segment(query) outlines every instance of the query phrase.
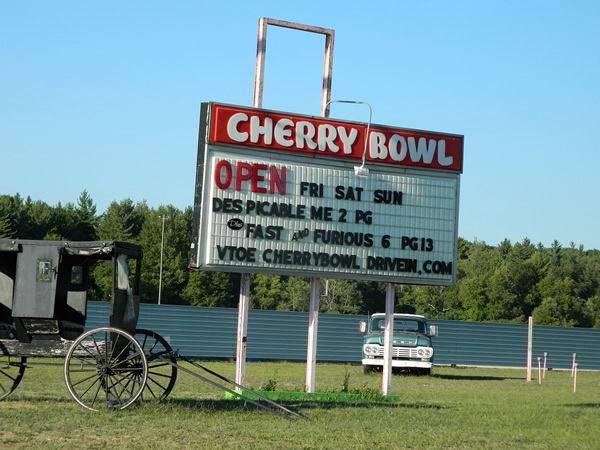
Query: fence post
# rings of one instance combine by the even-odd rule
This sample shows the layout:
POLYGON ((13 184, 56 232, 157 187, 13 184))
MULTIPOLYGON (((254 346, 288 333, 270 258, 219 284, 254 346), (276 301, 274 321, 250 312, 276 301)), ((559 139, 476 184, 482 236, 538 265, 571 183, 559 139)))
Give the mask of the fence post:
POLYGON ((532 349, 533 327, 533 317, 529 315, 528 324, 528 335, 527 358, 527 383, 531 383, 532 373, 532 349))

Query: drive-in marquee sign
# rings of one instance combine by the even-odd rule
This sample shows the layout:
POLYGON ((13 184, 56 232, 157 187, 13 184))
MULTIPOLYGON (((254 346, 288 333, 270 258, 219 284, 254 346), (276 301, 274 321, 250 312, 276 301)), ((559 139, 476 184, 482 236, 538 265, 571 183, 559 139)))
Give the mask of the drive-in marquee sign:
POLYGON ((463 162, 463 137, 458 135, 371 125, 366 147, 366 124, 212 103, 202 106, 199 143, 192 255, 192 267, 205 270, 272 273, 276 274, 376 280, 418 284, 449 285, 454 283, 456 275, 456 249, 460 176, 463 162), (365 177, 355 175, 354 167, 361 164, 364 148, 369 175, 365 177))

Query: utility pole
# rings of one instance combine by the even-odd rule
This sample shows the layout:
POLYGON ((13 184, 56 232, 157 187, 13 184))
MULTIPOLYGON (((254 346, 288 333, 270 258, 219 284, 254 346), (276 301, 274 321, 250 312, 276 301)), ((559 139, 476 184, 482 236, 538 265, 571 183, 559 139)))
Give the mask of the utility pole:
POLYGON ((160 253, 160 257, 159 280, 158 303, 160 306, 161 302, 162 280, 163 260, 164 238, 165 221, 167 217, 163 215, 164 216, 159 216, 162 220, 161 242, 160 253))

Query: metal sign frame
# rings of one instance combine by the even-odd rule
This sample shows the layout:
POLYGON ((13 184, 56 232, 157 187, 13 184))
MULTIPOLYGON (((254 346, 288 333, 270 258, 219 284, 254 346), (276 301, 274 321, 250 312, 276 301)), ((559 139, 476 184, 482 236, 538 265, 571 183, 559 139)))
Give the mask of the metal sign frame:
MULTIPOLYGON (((314 171, 318 167, 333 171, 353 173, 354 160, 343 160, 321 157, 317 154, 295 154, 289 151, 282 152, 269 148, 257 148, 247 147, 242 144, 234 145, 211 142, 210 130, 213 129, 211 109, 220 107, 239 108, 244 111, 256 111, 261 113, 286 114, 278 111, 252 109, 217 103, 208 103, 201 108, 205 112, 201 126, 201 132, 205 133, 203 147, 199 149, 199 157, 203 162, 197 167, 204 172, 196 178, 201 181, 196 186, 200 209, 195 209, 194 241, 203 244, 194 250, 196 254, 193 267, 203 270, 214 271, 268 273, 282 275, 327 277, 332 278, 359 279, 407 284, 450 286, 456 282, 456 271, 460 177, 460 173, 447 171, 395 166, 368 161, 371 172, 370 179, 383 176, 396 177, 408 180, 438 180, 452 186, 455 196, 451 200, 454 211, 452 219, 453 228, 444 241, 451 242, 452 248, 446 251, 452 256, 445 261, 452 264, 451 276, 404 274, 400 272, 381 273, 376 275, 365 272, 333 270, 318 270, 314 267, 251 267, 244 265, 207 265, 203 263, 202 251, 206 251, 209 238, 211 199, 211 188, 214 183, 213 167, 210 160, 213 154, 251 161, 269 161, 309 168, 314 171)), ((360 123, 335 119, 335 123, 343 123, 356 126, 360 123)), ((423 255, 418 256, 418 264, 422 265, 426 259, 423 252, 416 252, 423 255)), ((439 136, 463 137, 440 132, 439 136)), ((310 118, 311 116, 292 114, 296 118, 310 118)), ((373 129, 386 129, 381 125, 373 125, 373 129)), ((427 131, 409 130, 415 132, 433 134, 427 131)), ((377 251, 378 245, 374 245, 373 251, 377 251)), ((344 227, 338 224, 338 228, 344 230, 344 227)), ((402 216, 404 212, 394 213, 402 216)), ((256 218, 258 223, 264 219, 256 218)), ((246 219, 242 213, 240 217, 246 219)), ((362 148, 361 144, 356 146, 362 148)))
POLYGON ((262 108, 264 81, 264 69, 266 54, 267 29, 268 25, 325 35, 325 40, 323 80, 321 108, 321 114, 324 118, 329 116, 331 94, 332 76, 333 54, 335 31, 330 29, 268 18, 259 18, 255 79, 253 101, 253 106, 257 108, 262 108))

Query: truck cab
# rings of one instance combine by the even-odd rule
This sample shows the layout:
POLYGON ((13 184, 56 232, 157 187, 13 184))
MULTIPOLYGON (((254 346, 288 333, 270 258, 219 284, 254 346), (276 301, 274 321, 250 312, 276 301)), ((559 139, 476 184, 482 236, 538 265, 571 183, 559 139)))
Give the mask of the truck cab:
MULTIPOLYGON (((395 372, 405 371, 425 375, 430 375, 433 364, 434 350, 431 338, 437 335, 438 330, 436 325, 430 325, 424 316, 411 314, 394 314, 394 325, 392 359, 392 367, 395 372)), ((362 350, 362 366, 365 374, 375 370, 380 370, 383 366, 385 313, 376 313, 371 315, 368 321, 361 321, 358 327, 364 336, 362 350)))

